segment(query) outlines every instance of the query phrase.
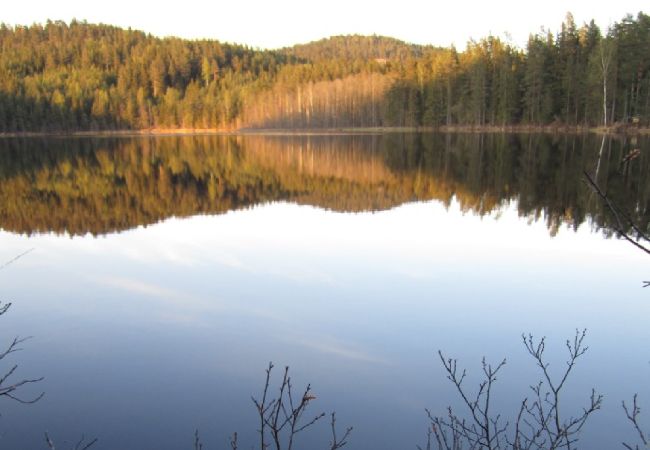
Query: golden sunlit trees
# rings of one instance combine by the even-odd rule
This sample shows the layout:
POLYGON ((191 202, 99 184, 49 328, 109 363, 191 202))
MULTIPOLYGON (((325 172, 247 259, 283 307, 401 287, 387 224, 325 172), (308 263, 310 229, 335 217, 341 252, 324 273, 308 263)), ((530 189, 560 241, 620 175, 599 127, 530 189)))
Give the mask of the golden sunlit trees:
POLYGON ((613 25, 604 37, 593 22, 578 26, 568 14, 558 34, 544 31, 530 37, 524 52, 494 35, 469 43, 463 51, 410 44, 380 36, 340 36, 280 50, 259 50, 207 40, 160 39, 141 32, 82 22, 48 22, 44 25, 15 26, 0 25, 0 132, 92 130, 101 129, 195 128, 231 130, 238 127, 325 128, 397 126, 408 127, 452 125, 485 126, 533 125, 588 126, 617 123, 650 124, 650 56, 646 50, 650 45, 650 17, 641 13, 613 25))

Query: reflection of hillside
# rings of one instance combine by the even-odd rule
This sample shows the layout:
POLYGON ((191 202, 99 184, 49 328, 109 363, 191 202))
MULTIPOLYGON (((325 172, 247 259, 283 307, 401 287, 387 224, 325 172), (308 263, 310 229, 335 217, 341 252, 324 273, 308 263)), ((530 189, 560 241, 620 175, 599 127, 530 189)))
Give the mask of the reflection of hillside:
MULTIPOLYGON (((100 234, 150 224, 169 217, 220 213, 269 201, 289 201, 341 211, 371 211, 391 208, 409 201, 434 199, 448 203, 455 197, 464 210, 482 214, 498 211, 503 204, 517 199, 520 214, 535 220, 543 217, 553 232, 562 222, 577 226, 590 215, 596 227, 606 226, 609 218, 581 182, 582 169, 596 167, 600 144, 592 137, 550 139, 536 136, 391 134, 379 136, 313 136, 179 137, 127 139, 0 140, 0 227, 17 232, 59 232, 100 234)), ((650 160, 645 151, 622 172, 618 166, 626 146, 619 142, 608 142, 601 156, 599 180, 641 223, 646 224, 650 187, 647 182, 650 160)))

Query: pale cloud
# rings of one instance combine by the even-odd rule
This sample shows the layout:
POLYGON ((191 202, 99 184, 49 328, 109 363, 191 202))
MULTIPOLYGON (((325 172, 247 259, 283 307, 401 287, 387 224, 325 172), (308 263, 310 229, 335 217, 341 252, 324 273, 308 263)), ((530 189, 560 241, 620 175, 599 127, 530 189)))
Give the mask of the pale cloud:
POLYGON ((289 339, 289 343, 304 347, 317 352, 359 362, 386 365, 390 363, 387 360, 378 356, 374 355, 367 351, 357 348, 351 344, 340 342, 331 338, 322 336, 317 338, 301 338, 289 339))
POLYGON ((159 309, 155 310, 159 319, 169 322, 175 322, 180 324, 197 323, 203 320, 201 313, 210 312, 228 313, 250 317, 255 317, 278 323, 289 322, 285 314, 274 310, 272 304, 267 308, 260 306, 243 305, 235 301, 226 301, 214 296, 207 297, 194 295, 190 292, 181 291, 127 277, 111 276, 101 276, 88 279, 92 282, 140 296, 147 296, 174 308, 172 313, 159 309))
POLYGON ((221 251, 217 251, 206 256, 206 262, 216 263, 233 269, 246 270, 251 271, 246 266, 242 260, 231 254, 221 251))
POLYGON ((327 273, 308 268, 288 267, 281 268, 277 267, 263 271, 270 275, 286 279, 295 282, 312 284, 316 283, 321 284, 326 284, 331 286, 340 285, 335 279, 334 277, 327 273))
POLYGON ((178 301, 192 300, 192 297, 180 291, 177 291, 172 289, 130 278, 109 276, 91 278, 91 281, 111 287, 123 290, 131 293, 145 295, 161 299, 178 301))

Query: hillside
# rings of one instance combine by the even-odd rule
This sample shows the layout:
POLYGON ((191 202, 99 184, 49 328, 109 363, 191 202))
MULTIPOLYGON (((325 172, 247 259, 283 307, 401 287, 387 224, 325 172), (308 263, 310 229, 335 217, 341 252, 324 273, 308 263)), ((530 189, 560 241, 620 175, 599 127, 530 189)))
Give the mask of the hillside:
POLYGON ((138 31, 74 21, 11 27, 0 24, 0 132, 148 129, 331 128, 400 126, 407 127, 454 125, 481 127, 518 125, 593 126, 615 123, 646 127, 650 125, 650 16, 640 13, 635 17, 625 17, 604 34, 593 22, 578 26, 568 14, 558 33, 532 34, 525 52, 492 35, 468 45, 463 51, 410 44, 384 36, 338 36, 286 49, 264 51, 213 40, 189 40, 155 37, 138 31))
POLYGON ((300 44, 280 50, 286 54, 310 62, 320 62, 328 60, 344 60, 348 61, 363 60, 368 61, 378 59, 394 61, 404 61, 409 58, 421 58, 427 51, 431 51, 434 47, 410 44, 391 37, 379 36, 348 35, 344 36, 334 36, 305 44, 300 44))

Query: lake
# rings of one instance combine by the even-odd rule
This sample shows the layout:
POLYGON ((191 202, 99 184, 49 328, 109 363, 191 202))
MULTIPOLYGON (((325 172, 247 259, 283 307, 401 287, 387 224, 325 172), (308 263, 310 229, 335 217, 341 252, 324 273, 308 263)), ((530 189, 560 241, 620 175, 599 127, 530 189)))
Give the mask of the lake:
MULTIPOLYGON (((522 344, 521 333, 548 337, 546 354, 552 373, 558 375, 568 357, 564 341, 586 327, 588 351, 578 361, 565 389, 562 406, 566 416, 579 414, 593 388, 604 395, 603 407, 590 418, 580 436, 581 448, 620 448, 622 440, 635 440, 620 404, 637 392, 644 412, 650 408, 650 291, 641 287, 650 277, 649 256, 616 236, 614 216, 585 182, 585 169, 640 228, 647 230, 650 217, 650 141, 646 138, 607 138, 591 135, 385 133, 381 134, 270 135, 94 138, 9 138, 0 140, 0 261, 24 255, 0 270, 0 300, 14 304, 0 319, 0 343, 5 347, 15 335, 33 337, 0 362, 3 373, 18 363, 14 379, 46 377, 18 392, 27 400, 45 391, 43 399, 29 406, 0 397, 0 444, 5 448, 45 448, 45 430, 62 447, 71 447, 82 435, 99 438, 96 449, 191 449, 198 428, 206 448, 228 448, 231 432, 238 432, 240 448, 258 446, 258 420, 251 396, 260 397, 268 362, 276 364, 270 386, 275 394, 286 364, 297 392, 310 383, 315 396, 304 418, 336 410, 339 429, 354 426, 348 448, 401 449, 424 445, 429 424, 424 408, 443 416, 449 404, 468 417, 437 355, 439 349, 468 369, 467 389, 476 390, 483 356, 493 363, 508 358, 493 391, 494 408, 513 422, 521 401, 542 375, 522 344), (625 157, 636 148, 641 152, 627 162, 625 157)), ((327 448, 330 431, 324 419, 298 436, 297 448, 327 448)))

